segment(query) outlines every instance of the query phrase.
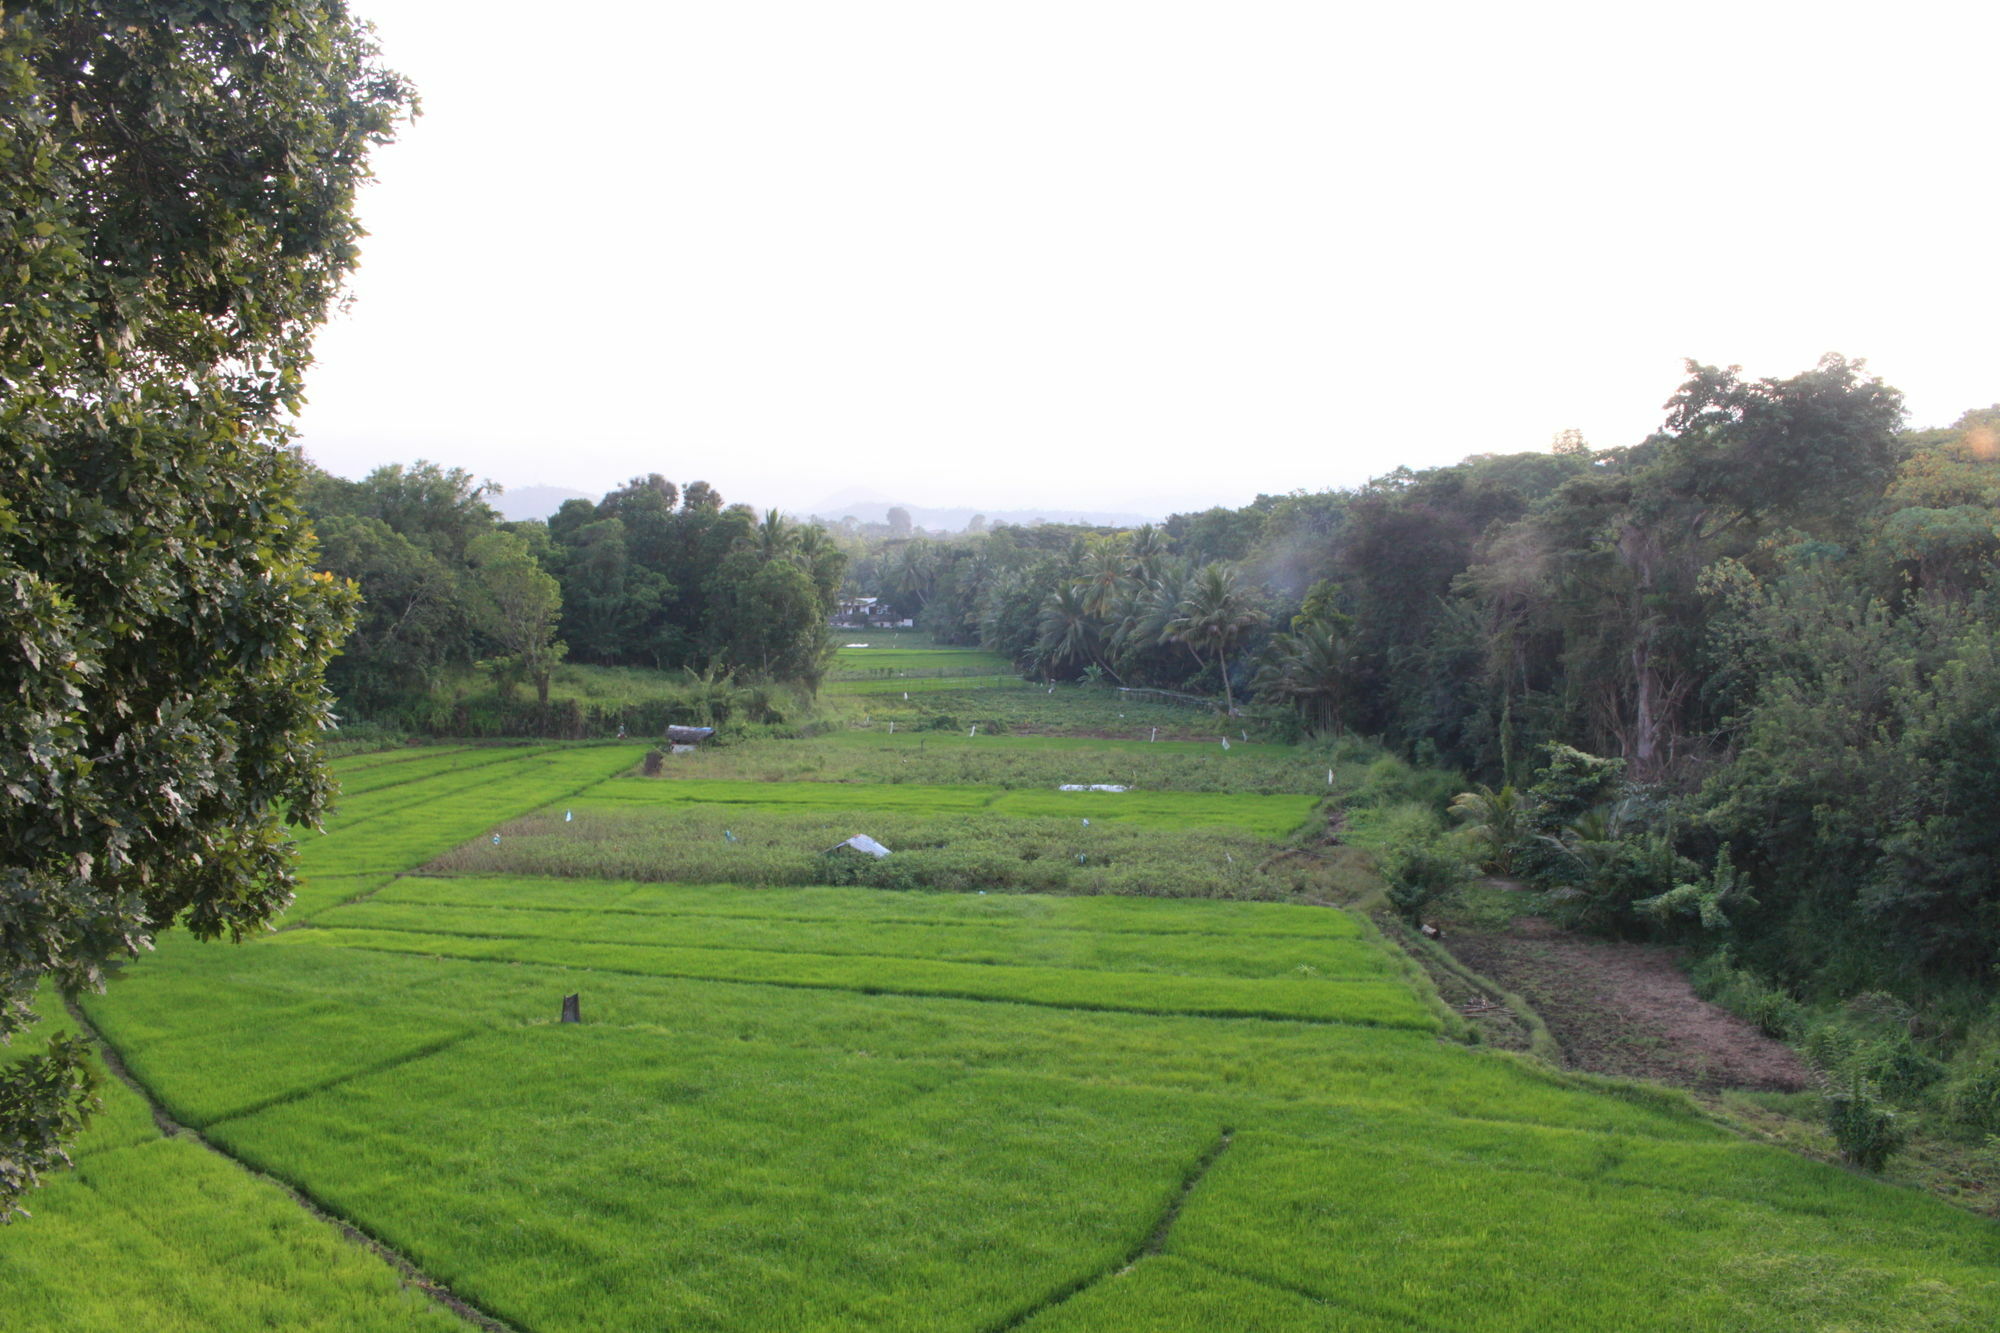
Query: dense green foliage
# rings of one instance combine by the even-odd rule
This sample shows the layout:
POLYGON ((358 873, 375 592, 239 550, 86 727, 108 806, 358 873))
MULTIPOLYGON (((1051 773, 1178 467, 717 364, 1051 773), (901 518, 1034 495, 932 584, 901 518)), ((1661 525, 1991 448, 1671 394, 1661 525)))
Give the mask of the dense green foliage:
POLYGON ((554 571, 563 584, 565 635, 580 660, 671 669, 722 667, 766 678, 818 682, 832 649, 826 623, 841 581, 844 557, 817 526, 798 526, 772 510, 760 523, 744 505, 726 506, 707 483, 693 482, 684 491, 655 473, 635 480, 595 504, 570 500, 548 524, 554 571))
POLYGON ((1747 382, 1731 371, 1692 365, 1660 432, 1635 449, 1478 458, 1420 474, 1398 472, 1354 494, 1293 497, 1244 512, 1259 519, 1245 557, 1281 601, 1334 623, 1345 663, 1337 694, 1303 693, 1304 659, 1328 656, 1295 634, 1265 652, 1266 696, 1302 713, 1321 707, 1411 753, 1523 791, 1527 835, 1486 842, 1480 859, 1574 889, 1598 925, 1621 930, 1732 926, 1742 956, 1789 979, 1921 989, 1986 982, 2000 945, 2000 826, 1989 817, 2000 771, 2000 673, 1993 658, 2000 590, 1990 582, 2000 547, 2000 410, 1970 413, 1952 430, 1899 435, 1900 397, 1857 365, 1833 356, 1795 378, 1747 382), (1622 768, 1589 791, 1561 792, 1563 755, 1613 756, 1622 768), (1689 890, 1723 850, 1733 867, 1726 911, 1717 885, 1689 890))
MULTIPOLYGON (((349 593, 315 570, 312 536, 298 509, 299 465, 282 447, 314 335, 357 257, 353 200, 371 147, 387 140, 411 96, 338 0, 280 0, 259 6, 29 0, 0 18, 0 427, 0 866, 0 1038, 24 1028, 44 976, 70 989, 94 985, 100 965, 179 921, 202 937, 243 934, 284 906, 292 882, 283 824, 316 817, 329 791, 314 745, 328 715, 322 672, 351 615, 349 593)), ((85 1096, 71 1047, 55 1044, 40 1058, 0 1068, 0 1219, 85 1096)))
MULTIPOLYGON (((362 597, 360 624, 328 677, 345 704, 369 720, 446 735, 506 735, 574 739, 626 725, 655 734, 666 721, 706 725, 733 711, 727 695, 789 684, 816 689, 833 652, 827 624, 845 560, 820 528, 795 525, 774 511, 758 522, 744 505, 725 506, 714 489, 699 481, 682 490, 656 474, 634 481, 597 502, 571 501, 549 522, 503 523, 484 498, 490 488, 462 470, 423 462, 383 467, 357 483, 314 473, 306 502, 322 536, 324 568, 354 582, 362 597), (682 672, 686 683, 672 688, 652 679, 632 716, 562 704, 556 675, 565 656, 589 664, 682 672), (467 700, 463 682, 476 665, 495 688, 491 704, 467 700), (536 687, 532 705, 513 698, 523 681, 536 687)), ((759 721, 784 710, 738 700, 759 721)))

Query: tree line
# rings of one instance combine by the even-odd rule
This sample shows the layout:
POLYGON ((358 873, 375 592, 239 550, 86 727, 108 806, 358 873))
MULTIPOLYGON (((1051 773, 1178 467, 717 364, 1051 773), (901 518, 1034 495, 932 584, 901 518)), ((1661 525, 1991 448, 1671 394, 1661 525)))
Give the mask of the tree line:
POLYGON ((305 508, 319 534, 321 568, 359 588, 359 622, 328 669, 328 682, 346 706, 369 718, 406 713, 475 665, 489 672, 504 699, 526 683, 546 705, 553 671, 564 660, 817 684, 832 651, 828 626, 846 559, 819 527, 797 524, 773 510, 762 518, 698 480, 683 488, 657 474, 636 478, 595 502, 571 500, 549 521, 504 522, 484 497, 494 491, 462 469, 423 462, 385 466, 354 482, 311 469, 304 488, 305 508))
POLYGON ((1832 355, 1797 376, 1760 379, 1691 361, 1656 433, 1632 447, 1595 449, 1569 431, 1547 452, 1474 456, 1447 467, 1394 470, 1356 489, 1271 496, 1122 533, 1051 525, 879 542, 855 560, 854 577, 940 637, 1007 653, 1028 673, 1246 697, 1284 732, 1355 731, 1521 800, 1573 754, 1615 762, 1618 776, 1594 803, 1543 806, 1576 818, 1539 831, 1573 848, 1541 868, 1585 899, 1594 924, 1632 934, 1698 930, 1702 914, 1661 909, 1659 897, 1696 880, 1713 888, 1718 857, 1729 863, 1731 946, 1793 985, 1990 986, 2000 937, 2000 681, 1994 658, 2000 615, 2000 408, 1971 411, 1949 429, 1905 430, 1902 396, 1859 363, 1832 355))

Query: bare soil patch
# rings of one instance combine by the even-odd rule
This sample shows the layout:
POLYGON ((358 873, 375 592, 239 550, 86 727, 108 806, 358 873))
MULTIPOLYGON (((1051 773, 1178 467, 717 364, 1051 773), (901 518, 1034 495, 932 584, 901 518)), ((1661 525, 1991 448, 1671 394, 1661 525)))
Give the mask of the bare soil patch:
POLYGON ((1563 930, 1542 918, 1524 915, 1495 931, 1448 931, 1443 943, 1464 964, 1525 999, 1541 1016, 1572 1066, 1594 1073, 1654 1080, 1703 1091, 1730 1089, 1796 1091, 1808 1086, 1809 1072, 1790 1048, 1760 1032, 1755 1026, 1698 997, 1678 964, 1678 950, 1582 937, 1563 930))

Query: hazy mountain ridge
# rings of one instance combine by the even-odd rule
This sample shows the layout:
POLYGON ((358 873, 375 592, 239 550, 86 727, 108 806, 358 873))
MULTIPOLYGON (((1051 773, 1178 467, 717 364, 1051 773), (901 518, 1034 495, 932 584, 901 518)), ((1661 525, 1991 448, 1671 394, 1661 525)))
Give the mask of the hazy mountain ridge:
POLYGON ((600 497, 581 490, 551 485, 532 485, 502 490, 501 494, 488 496, 486 501, 508 521, 547 520, 569 499, 582 499, 596 503, 600 497))
POLYGON ((891 508, 905 509, 914 526, 932 531, 961 531, 967 527, 973 517, 984 514, 989 526, 998 524, 1069 523, 1126 528, 1161 522, 1161 517, 1130 512, 1051 507, 1023 508, 932 507, 877 499, 858 499, 851 492, 829 498, 810 508, 807 516, 829 526, 850 515, 863 523, 884 523, 891 508))

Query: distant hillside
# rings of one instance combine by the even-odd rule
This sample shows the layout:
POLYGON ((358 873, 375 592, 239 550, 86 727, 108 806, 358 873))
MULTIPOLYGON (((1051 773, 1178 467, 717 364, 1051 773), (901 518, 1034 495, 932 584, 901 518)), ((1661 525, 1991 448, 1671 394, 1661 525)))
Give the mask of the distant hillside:
POLYGON ((1160 517, 1128 512, 1056 508, 1004 509, 961 507, 936 508, 876 499, 861 499, 846 494, 825 500, 811 509, 811 516, 828 525, 850 516, 864 523, 884 523, 891 508, 901 508, 908 512, 914 526, 935 532, 964 530, 975 515, 984 514, 989 526, 1000 524, 1071 523, 1127 528, 1160 522, 1160 517))
POLYGON ((535 485, 508 489, 501 494, 487 498, 489 502, 507 521, 544 520, 550 517, 569 499, 584 499, 594 502, 600 497, 576 490, 557 486, 535 485))

